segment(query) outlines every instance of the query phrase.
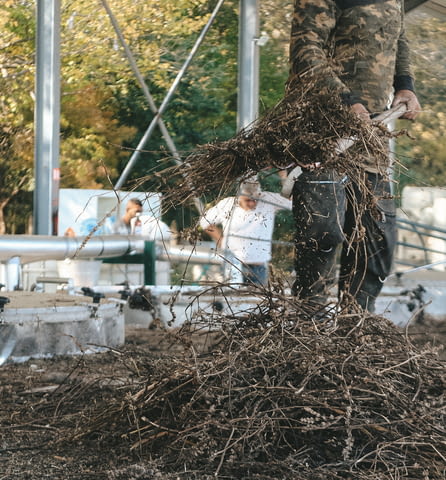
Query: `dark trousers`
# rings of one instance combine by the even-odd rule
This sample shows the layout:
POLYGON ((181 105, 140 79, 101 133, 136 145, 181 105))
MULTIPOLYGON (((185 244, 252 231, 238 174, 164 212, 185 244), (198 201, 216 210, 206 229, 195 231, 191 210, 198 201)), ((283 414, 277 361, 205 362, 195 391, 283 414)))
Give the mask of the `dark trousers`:
POLYGON ((295 266, 296 278, 293 288, 293 293, 303 298, 309 297, 323 301, 336 281, 336 261, 338 253, 338 246, 342 243, 338 284, 339 297, 344 298, 346 294, 355 298, 360 305, 370 311, 374 311, 374 302, 381 290, 384 280, 390 272, 396 240, 395 205, 390 193, 390 183, 379 175, 365 172, 363 179, 371 195, 365 195, 364 190, 333 171, 304 171, 295 182, 293 190, 293 210, 296 231, 295 240, 295 266))
POLYGON ((265 262, 265 264, 242 264, 243 284, 250 284, 266 286, 268 281, 268 266, 265 262))

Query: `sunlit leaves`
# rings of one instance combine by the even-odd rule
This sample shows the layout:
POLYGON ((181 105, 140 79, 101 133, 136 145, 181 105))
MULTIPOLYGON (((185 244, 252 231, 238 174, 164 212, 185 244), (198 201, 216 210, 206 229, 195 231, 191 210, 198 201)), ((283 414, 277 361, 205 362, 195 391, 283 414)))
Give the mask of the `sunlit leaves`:
POLYGON ((398 123, 399 127, 408 128, 412 138, 399 138, 398 143, 398 152, 402 162, 408 169, 400 172, 401 188, 406 184, 422 186, 426 185, 439 186, 446 186, 446 172, 444 168, 446 161, 446 120, 444 112, 446 111, 446 22, 426 15, 415 12, 410 15, 407 29, 412 48, 412 56, 416 79, 417 91, 423 110, 415 122, 410 125, 403 121, 398 123))

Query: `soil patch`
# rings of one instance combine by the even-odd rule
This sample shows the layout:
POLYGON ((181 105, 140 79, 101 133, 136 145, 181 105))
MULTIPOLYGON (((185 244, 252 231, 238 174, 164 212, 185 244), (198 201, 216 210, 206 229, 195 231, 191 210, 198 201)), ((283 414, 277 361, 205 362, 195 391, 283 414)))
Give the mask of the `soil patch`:
POLYGON ((168 332, 155 324, 149 329, 127 328, 125 345, 121 348, 91 355, 30 360, 22 364, 7 364, 0 368, 1 433, 0 464, 1 479, 70 479, 219 479, 386 480, 396 478, 416 480, 439 480, 445 478, 444 388, 445 384, 444 344, 446 337, 445 324, 425 321, 401 331, 380 317, 361 317, 354 313, 315 324, 307 309, 295 304, 285 311, 282 305, 269 305, 269 309, 260 308, 258 314, 221 327, 216 331, 185 328, 168 332))

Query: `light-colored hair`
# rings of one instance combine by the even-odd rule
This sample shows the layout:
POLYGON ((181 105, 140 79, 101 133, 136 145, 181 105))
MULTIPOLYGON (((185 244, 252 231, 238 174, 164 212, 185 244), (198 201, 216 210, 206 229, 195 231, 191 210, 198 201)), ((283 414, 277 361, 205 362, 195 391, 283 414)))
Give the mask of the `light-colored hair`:
POLYGON ((255 198, 260 196, 261 192, 261 188, 260 183, 255 179, 251 179, 253 180, 247 180, 244 182, 240 184, 239 193, 239 195, 241 195, 249 197, 253 197, 255 198))

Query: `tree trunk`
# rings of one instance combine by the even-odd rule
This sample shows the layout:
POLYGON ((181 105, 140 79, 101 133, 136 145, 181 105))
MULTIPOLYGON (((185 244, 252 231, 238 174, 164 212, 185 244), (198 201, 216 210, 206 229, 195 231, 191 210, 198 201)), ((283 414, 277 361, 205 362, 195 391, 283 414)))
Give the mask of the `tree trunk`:
POLYGON ((9 203, 13 197, 13 196, 17 194, 15 190, 14 192, 12 192, 11 196, 7 198, 0 201, 0 235, 2 235, 6 234, 6 225, 4 212, 6 207, 9 203))
POLYGON ((6 226, 4 216, 4 209, 6 206, 9 200, 1 202, 0 203, 0 235, 4 235, 6 232, 6 226))

